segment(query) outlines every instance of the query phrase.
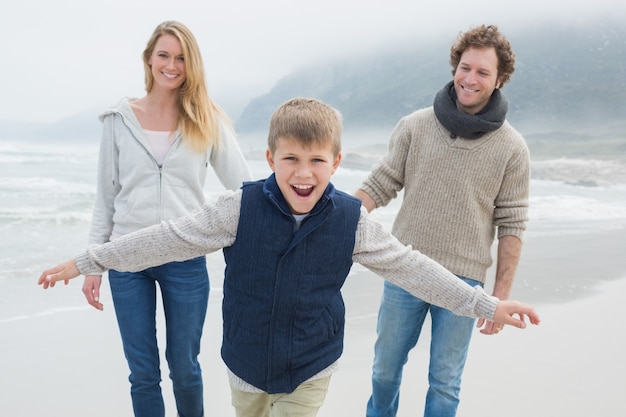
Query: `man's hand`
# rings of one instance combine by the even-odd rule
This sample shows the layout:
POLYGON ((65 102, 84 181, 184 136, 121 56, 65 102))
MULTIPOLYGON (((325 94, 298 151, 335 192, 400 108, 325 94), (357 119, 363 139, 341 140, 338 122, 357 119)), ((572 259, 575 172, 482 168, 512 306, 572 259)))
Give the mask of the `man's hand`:
POLYGON ((482 318, 478 320, 477 325, 478 328, 481 328, 480 333, 488 335, 497 334, 503 329, 504 325, 503 323, 496 322, 487 320, 482 318))

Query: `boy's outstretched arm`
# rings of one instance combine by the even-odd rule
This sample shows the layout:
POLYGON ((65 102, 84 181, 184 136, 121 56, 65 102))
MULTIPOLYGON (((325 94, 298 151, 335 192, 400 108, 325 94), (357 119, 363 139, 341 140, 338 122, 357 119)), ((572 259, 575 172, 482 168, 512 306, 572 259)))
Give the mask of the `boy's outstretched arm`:
POLYGON ((38 285, 43 285, 44 290, 50 287, 54 287, 56 282, 61 280, 65 281, 66 286, 71 278, 72 279, 80 275, 79 271, 74 260, 70 260, 44 271, 40 276, 38 281, 38 285))
POLYGON ((500 300, 494 313, 493 321, 495 322, 502 323, 523 329, 526 327, 526 319, 527 317, 530 323, 536 325, 540 323, 540 319, 533 307, 514 300, 500 300), (520 318, 514 318, 515 314, 520 318))

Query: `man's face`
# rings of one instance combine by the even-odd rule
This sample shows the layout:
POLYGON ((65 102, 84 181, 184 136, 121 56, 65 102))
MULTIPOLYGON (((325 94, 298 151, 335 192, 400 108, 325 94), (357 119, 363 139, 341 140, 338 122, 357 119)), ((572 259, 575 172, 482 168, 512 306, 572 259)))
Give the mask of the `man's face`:
POLYGON ((479 49, 470 47, 462 55, 454 75, 454 86, 457 96, 457 106, 460 111, 469 114, 476 114, 486 106, 494 90, 501 85, 498 79, 498 59, 494 48, 492 47, 479 49))
POLYGON ((305 214, 310 212, 322 196, 341 160, 341 154, 335 156, 332 151, 330 142, 325 146, 313 145, 307 148, 292 138, 280 138, 274 154, 267 150, 266 155, 269 166, 275 174, 277 183, 293 214, 305 214))

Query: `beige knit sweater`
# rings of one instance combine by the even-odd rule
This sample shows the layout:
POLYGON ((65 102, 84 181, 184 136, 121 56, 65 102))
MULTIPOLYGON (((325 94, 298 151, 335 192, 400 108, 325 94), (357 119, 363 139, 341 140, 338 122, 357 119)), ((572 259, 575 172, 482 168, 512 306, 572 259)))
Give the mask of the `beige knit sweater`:
POLYGON ((497 236, 512 235, 521 238, 527 222, 530 168, 528 147, 521 136, 506 120, 502 127, 477 139, 452 138, 449 132, 438 121, 431 106, 415 112, 401 119, 391 135, 388 152, 375 166, 361 188, 371 196, 378 206, 384 206, 403 189, 403 201, 391 232, 402 241, 437 261, 455 274, 483 282, 486 278, 486 272, 492 263, 491 248, 497 228, 497 236))

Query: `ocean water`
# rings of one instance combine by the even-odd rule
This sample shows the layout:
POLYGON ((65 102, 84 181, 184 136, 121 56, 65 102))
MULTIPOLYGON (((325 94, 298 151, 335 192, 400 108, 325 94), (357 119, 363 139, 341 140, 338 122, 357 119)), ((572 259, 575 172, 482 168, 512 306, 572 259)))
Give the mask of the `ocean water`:
MULTIPOLYGON (((0 324, 68 310, 89 309, 80 290, 81 278, 72 282, 73 288, 69 291, 55 291, 53 296, 36 285, 37 278, 43 270, 70 258, 85 248, 95 193, 97 154, 97 145, 22 143, 16 141, 0 140, 0 283, 0 324)), ((540 239, 546 236, 582 236, 600 231, 618 231, 626 229, 626 185, 586 186, 568 182, 544 179, 531 181, 530 219, 527 235, 529 239, 540 239)), ((344 162, 333 178, 333 183, 342 190, 352 193, 368 173, 368 164, 378 156, 371 149, 384 150, 384 143, 372 147, 372 143, 344 140, 344 162)), ((263 156, 264 137, 241 142, 256 177, 262 178, 270 173, 263 156)), ((375 211, 372 215, 389 229, 400 202, 399 197, 388 206, 375 211)), ((213 288, 219 288, 222 265, 221 253, 208 256, 213 288)), ((223 189, 212 173, 207 181, 206 193, 209 200, 216 197, 223 189)), ((585 166, 586 161, 580 161, 581 166, 585 166)))

